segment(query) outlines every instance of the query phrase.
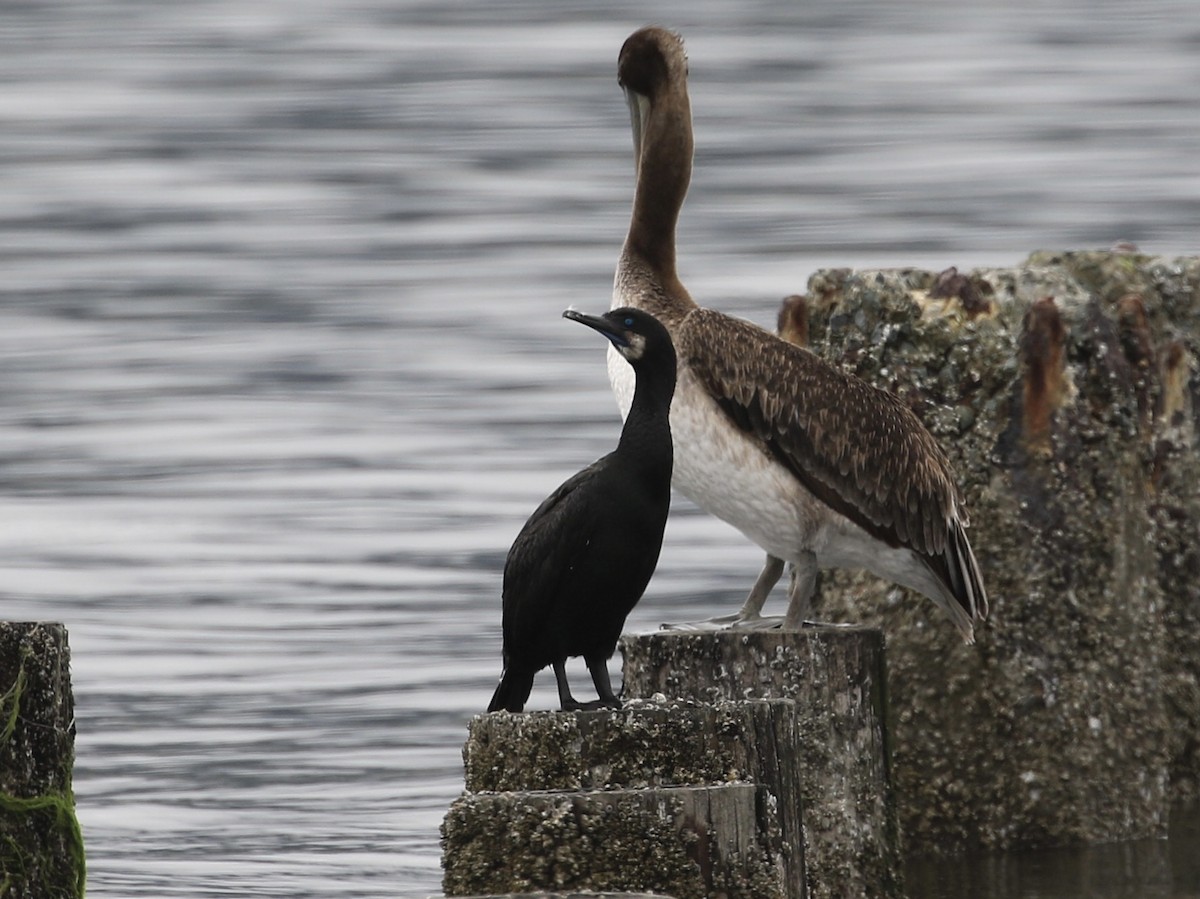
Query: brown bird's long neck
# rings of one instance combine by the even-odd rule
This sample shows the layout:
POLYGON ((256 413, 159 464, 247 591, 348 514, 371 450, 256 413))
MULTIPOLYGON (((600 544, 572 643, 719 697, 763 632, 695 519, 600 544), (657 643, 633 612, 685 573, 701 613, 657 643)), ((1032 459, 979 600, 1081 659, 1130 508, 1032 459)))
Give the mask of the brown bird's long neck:
POLYGON ((675 231, 680 210, 690 182, 693 148, 690 105, 685 91, 669 93, 655 102, 644 119, 637 163, 637 181, 632 218, 626 248, 644 259, 663 278, 673 281, 676 277, 675 231))

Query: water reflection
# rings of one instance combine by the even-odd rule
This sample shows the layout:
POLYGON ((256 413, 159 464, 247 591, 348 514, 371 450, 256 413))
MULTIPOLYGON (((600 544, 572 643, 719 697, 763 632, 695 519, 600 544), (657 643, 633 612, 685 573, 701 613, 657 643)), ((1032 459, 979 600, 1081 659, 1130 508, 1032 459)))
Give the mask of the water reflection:
POLYGON ((1143 840, 1040 852, 977 854, 940 859, 920 859, 911 861, 906 868, 906 886, 913 899, 947 899, 970 896, 974 899, 1187 899, 1200 894, 1200 806, 1174 809, 1170 819, 1170 840, 1143 840))

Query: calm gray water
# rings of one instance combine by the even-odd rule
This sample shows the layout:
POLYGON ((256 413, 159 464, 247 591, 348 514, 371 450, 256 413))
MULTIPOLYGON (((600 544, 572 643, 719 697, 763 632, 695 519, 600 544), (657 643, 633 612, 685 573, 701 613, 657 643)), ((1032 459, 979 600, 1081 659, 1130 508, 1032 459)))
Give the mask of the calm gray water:
MULTIPOLYGON (((770 325, 777 302, 822 265, 1017 263, 1029 250, 1134 241, 1149 252, 1196 253, 1200 206, 1200 20, 1191 1, 1032 3, 686 1, 589 4, 293 0, 51 1, 0 8, 0 615, 63 621, 70 627, 78 720, 77 800, 88 848, 90 896, 420 896, 439 891, 438 822, 460 787, 465 720, 485 706, 499 669, 499 574, 506 549, 530 510, 561 480, 611 447, 619 429, 598 337, 558 317, 565 306, 603 310, 632 195, 629 122, 614 76, 623 37, 650 18, 681 29, 689 42, 698 157, 680 237, 683 278, 701 300, 770 325)), ((755 574, 761 554, 728 528, 680 502, 671 522, 658 575, 630 627, 731 608, 755 574)), ((1137 864, 1103 868, 992 862, 994 896, 1182 896, 1200 886, 1143 877, 1137 864)), ((531 704, 554 705, 547 674, 531 704)), ((930 874, 929 895, 959 891, 930 874)))

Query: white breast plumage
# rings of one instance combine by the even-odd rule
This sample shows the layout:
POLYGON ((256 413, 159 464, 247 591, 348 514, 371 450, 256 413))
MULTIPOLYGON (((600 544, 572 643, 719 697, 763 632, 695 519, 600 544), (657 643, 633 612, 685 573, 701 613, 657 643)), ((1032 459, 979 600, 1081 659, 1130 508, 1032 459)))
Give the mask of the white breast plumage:
MULTIPOLYGON (((821 544, 834 513, 814 499, 790 473, 777 464, 758 443, 734 427, 685 367, 680 373, 670 417, 674 449, 673 486, 701 508, 736 527, 763 548, 783 558, 790 558, 796 546, 821 544)), ((608 358, 611 384, 623 417, 629 412, 634 384, 630 366, 613 350, 608 358)))

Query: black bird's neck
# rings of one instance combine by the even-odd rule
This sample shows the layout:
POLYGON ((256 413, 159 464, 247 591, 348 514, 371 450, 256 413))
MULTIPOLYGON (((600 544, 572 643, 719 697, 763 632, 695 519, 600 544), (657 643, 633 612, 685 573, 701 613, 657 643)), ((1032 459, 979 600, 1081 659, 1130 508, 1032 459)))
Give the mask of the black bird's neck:
POLYGON ((673 451, 669 420, 670 407, 675 385, 675 360, 673 356, 656 364, 651 370, 637 371, 633 401, 622 431, 617 451, 631 468, 642 469, 649 477, 659 478, 665 468, 668 481, 673 463, 673 451))

